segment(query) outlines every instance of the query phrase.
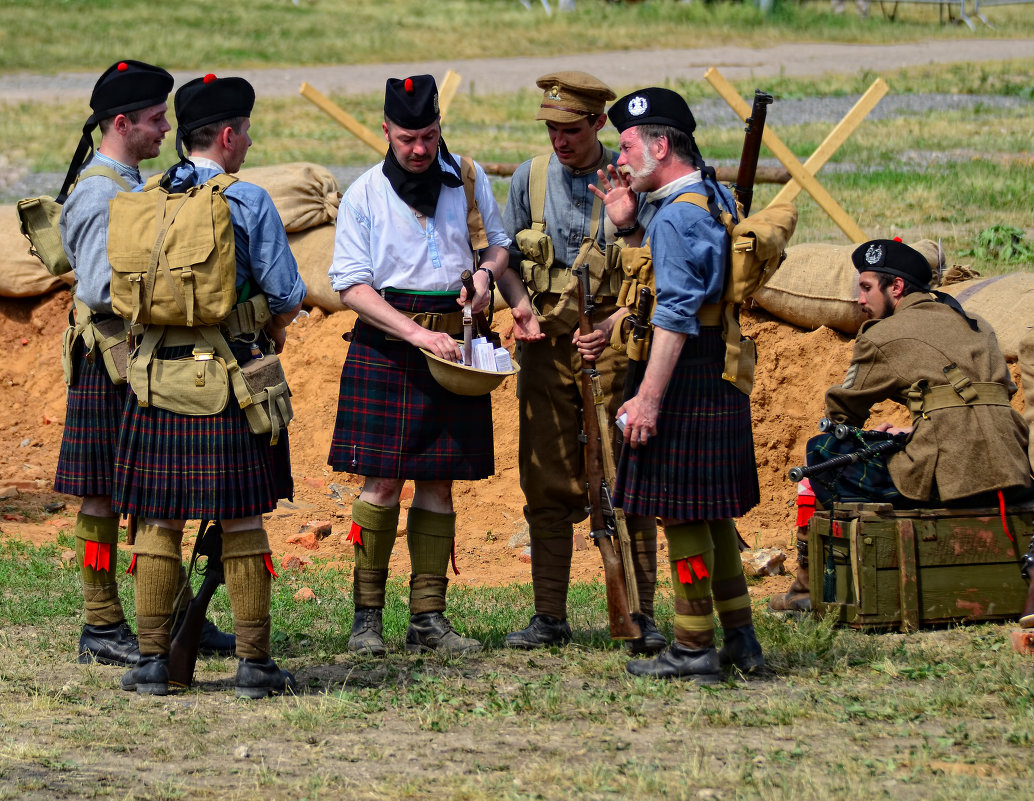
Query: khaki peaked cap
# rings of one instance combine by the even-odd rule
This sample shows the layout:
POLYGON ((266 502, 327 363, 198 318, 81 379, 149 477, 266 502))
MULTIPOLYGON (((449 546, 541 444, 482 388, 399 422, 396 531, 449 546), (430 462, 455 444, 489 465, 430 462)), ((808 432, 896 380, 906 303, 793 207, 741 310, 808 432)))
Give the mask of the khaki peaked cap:
POLYGON ((544 92, 539 112, 536 116, 537 120, 565 123, 575 122, 587 116, 603 114, 606 102, 616 99, 616 94, 605 84, 590 74, 579 71, 562 71, 544 75, 535 82, 544 92))

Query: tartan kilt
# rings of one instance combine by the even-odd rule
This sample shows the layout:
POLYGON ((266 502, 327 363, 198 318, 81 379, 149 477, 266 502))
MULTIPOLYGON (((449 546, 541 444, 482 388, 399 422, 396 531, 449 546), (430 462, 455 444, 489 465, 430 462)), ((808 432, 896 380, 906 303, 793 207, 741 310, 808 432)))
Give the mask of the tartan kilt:
POLYGON ((614 501, 625 513, 674 520, 714 520, 741 516, 758 503, 760 498, 752 435, 749 397, 721 378, 725 348, 720 328, 702 328, 699 336, 686 339, 661 405, 656 435, 635 450, 624 445, 619 462, 614 501))
MULTIPOLYGON (((833 503, 864 503, 883 502, 905 507, 915 506, 919 503, 903 497, 896 488, 890 476, 886 454, 877 453, 870 457, 811 477, 810 482, 817 498, 824 508, 829 509, 833 503)), ((806 462, 809 467, 838 456, 847 455, 859 450, 864 446, 853 438, 838 440, 833 433, 822 433, 808 440, 806 447, 806 462)))
MULTIPOLYGON (((337 471, 375 477, 430 481, 482 479, 494 473, 493 433, 490 396, 462 396, 450 392, 434 381, 421 350, 403 341, 388 340, 384 332, 357 319, 341 375, 339 402, 328 463, 337 471)), ((386 293, 386 301, 399 310, 416 312, 456 312, 456 295, 445 296, 386 293)))
POLYGON ((268 435, 256 435, 250 432, 245 414, 234 401, 233 394, 224 411, 212 416, 186 416, 152 406, 140 407, 134 392, 128 391, 116 455, 113 506, 120 513, 162 519, 232 520, 268 513, 276 507, 278 498, 291 498, 293 493, 287 432, 282 432, 277 445, 270 447, 268 435))
POLYGON ((76 382, 66 390, 66 414, 54 484, 55 491, 81 497, 112 495, 115 467, 115 453, 128 386, 113 384, 101 359, 91 363, 86 357, 84 348, 78 343, 76 382))

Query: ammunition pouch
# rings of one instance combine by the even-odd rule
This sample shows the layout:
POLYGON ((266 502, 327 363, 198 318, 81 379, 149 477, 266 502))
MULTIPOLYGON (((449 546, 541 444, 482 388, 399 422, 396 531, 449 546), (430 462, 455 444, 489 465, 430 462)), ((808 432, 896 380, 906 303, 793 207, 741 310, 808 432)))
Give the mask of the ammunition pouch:
POLYGON ((241 365, 230 348, 226 328, 238 331, 236 339, 253 340, 270 315, 265 297, 258 296, 240 306, 219 326, 147 326, 133 352, 129 370, 129 382, 141 406, 153 406, 188 416, 208 416, 221 413, 228 405, 231 388, 239 407, 243 409, 251 432, 257 435, 270 435, 270 445, 275 445, 293 418, 289 389, 280 359, 275 353, 261 353, 241 365), (158 358, 160 348, 192 347, 191 356, 170 359, 158 358))
POLYGON ((127 322, 114 316, 98 315, 77 298, 73 299, 73 309, 69 314, 69 325, 63 337, 62 362, 66 384, 71 387, 77 380, 76 371, 81 347, 85 348, 87 358, 92 364, 100 356, 110 380, 117 386, 127 383, 127 366, 129 355, 129 334, 127 322))
MULTIPOLYGON (((612 242, 603 249, 595 238, 585 236, 573 266, 556 267, 534 262, 529 259, 521 262, 522 278, 529 291, 532 305, 537 313, 541 330, 548 336, 558 336, 570 333, 578 324, 578 281, 573 272, 574 266, 586 264, 589 270, 591 292, 596 299, 617 297, 622 287, 621 258, 622 248, 612 242)), ((521 234, 535 232, 529 231, 518 232, 517 239, 521 239, 521 234)), ((552 263, 552 246, 550 242, 550 263, 552 263)), ((549 239, 543 232, 542 237, 549 239)))

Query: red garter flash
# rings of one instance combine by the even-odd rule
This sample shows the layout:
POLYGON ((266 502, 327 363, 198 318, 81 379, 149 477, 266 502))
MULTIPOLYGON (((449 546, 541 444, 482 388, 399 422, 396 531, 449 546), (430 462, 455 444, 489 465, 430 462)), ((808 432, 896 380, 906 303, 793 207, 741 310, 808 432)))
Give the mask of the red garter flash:
POLYGON ((276 572, 272 561, 271 554, 267 553, 263 555, 265 564, 267 570, 273 578, 278 578, 278 573, 276 572))
POLYGON ((688 559, 681 559, 676 562, 676 567, 679 580, 682 584, 692 585, 694 582, 693 574, 688 559))
POLYGON ((128 568, 126 573, 130 575, 134 574, 137 555, 133 554, 128 568))
POLYGON ((690 564, 697 579, 701 580, 709 577, 709 573, 706 567, 706 565, 701 555, 696 555, 689 558, 690 564))
POLYGON ((98 571, 111 571, 111 558, 113 545, 109 543, 100 543, 87 540, 84 544, 84 565, 98 571))
POLYGON ((346 539, 346 542, 359 546, 363 546, 361 534, 362 534, 362 527, 353 521, 348 535, 346 539))

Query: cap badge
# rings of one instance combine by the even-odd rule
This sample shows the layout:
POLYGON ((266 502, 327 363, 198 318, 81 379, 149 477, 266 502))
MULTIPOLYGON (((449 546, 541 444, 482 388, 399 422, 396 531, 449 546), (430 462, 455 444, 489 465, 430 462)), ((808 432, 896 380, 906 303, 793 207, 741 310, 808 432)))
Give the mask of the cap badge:
POLYGON ((436 116, 440 114, 439 103, 439 97, 437 91, 433 96, 433 109, 436 116))
POLYGON ((881 263, 884 257, 884 251, 882 245, 873 244, 869 246, 864 255, 866 263, 870 265, 875 265, 881 263))
POLYGON ((628 113, 633 116, 640 116, 648 110, 648 102, 646 98, 640 95, 637 95, 628 102, 628 113))
POLYGON ((554 84, 551 88, 548 95, 548 99, 558 101, 562 99, 560 88, 559 84, 554 84))

